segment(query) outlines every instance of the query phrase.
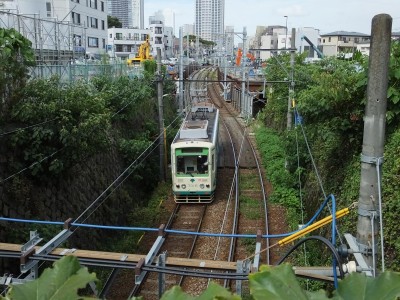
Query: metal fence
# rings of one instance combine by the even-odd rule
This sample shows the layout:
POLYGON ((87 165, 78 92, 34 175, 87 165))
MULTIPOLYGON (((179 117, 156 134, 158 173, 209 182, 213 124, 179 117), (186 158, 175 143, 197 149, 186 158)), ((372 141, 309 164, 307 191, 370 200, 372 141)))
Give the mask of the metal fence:
POLYGON ((143 78, 143 66, 129 66, 125 63, 121 63, 117 63, 93 64, 89 63, 85 64, 77 64, 73 63, 60 65, 46 64, 41 64, 31 68, 30 73, 31 79, 42 78, 48 78, 52 76, 59 76, 62 82, 73 82, 79 80, 83 80, 87 81, 96 76, 106 75, 112 78, 123 76, 127 76, 131 78, 143 78))

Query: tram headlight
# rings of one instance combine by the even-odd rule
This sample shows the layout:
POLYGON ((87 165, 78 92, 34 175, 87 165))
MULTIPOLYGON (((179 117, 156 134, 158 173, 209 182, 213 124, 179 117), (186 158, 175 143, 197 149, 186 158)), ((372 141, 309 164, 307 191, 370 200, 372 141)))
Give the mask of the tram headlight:
POLYGON ((204 189, 205 185, 203 184, 201 184, 199 185, 200 189, 204 189))
POLYGON ((210 188, 210 185, 208 184, 205 186, 208 188, 210 188))
POLYGON ((179 190, 180 186, 179 183, 178 185, 177 183, 176 188, 178 188, 179 190))
POLYGON ((184 184, 182 184, 182 189, 186 189, 186 185, 184 184))

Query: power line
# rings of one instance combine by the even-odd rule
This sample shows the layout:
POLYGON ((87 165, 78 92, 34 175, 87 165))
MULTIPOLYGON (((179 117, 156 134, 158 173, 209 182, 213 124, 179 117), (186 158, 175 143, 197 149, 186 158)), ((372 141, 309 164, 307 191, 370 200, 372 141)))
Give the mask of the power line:
POLYGON ((29 166, 13 174, 2 180, 0 180, 0 184, 1 184, 20 174, 38 164, 39 164, 45 160, 52 157, 53 156, 64 149, 67 146, 65 146, 49 155, 40 160, 33 163, 29 166))
POLYGON ((0 133, 0 137, 10 134, 15 133, 22 130, 30 129, 34 127, 48 123, 49 123, 56 120, 60 118, 61 117, 56 117, 50 120, 45 121, 31 125, 30 125, 26 127, 18 128, 14 130, 2 133, 0 133))

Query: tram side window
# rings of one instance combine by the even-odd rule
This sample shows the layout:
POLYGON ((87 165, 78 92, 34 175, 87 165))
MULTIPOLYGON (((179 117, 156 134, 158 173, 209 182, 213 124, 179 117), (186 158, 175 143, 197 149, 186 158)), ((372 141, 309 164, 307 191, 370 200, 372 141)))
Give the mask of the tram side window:
POLYGON ((182 156, 178 156, 177 159, 177 173, 185 173, 185 169, 184 158, 182 156))

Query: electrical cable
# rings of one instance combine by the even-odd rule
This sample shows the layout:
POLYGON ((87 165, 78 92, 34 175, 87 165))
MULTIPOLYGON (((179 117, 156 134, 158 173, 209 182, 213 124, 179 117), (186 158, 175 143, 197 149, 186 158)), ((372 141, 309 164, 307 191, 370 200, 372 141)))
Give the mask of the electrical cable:
POLYGON ((380 179, 381 174, 380 165, 383 160, 383 157, 378 157, 376 163, 378 188, 379 211, 380 227, 381 250, 382 270, 383 273, 385 271, 385 267, 384 248, 384 244, 383 225, 383 220, 382 203, 381 184, 381 177, 380 179))
MULTIPOLYGON (((316 175, 322 192, 325 198, 326 198, 326 194, 323 185, 322 180, 320 176, 315 162, 312 154, 311 149, 309 145, 307 137, 302 123, 300 121, 300 127, 302 131, 303 135, 308 151, 308 153, 311 159, 313 168, 316 175)), ((335 229, 337 233, 341 244, 343 244, 343 241, 339 231, 337 227, 335 227, 335 229)), ((300 115, 296 106, 294 104, 294 110, 297 115, 300 116, 300 115)), ((328 204, 328 208, 331 215, 333 215, 334 214, 331 208, 328 204)))
MULTIPOLYGON (((191 231, 175 230, 166 229, 165 232, 175 234, 195 235, 211 237, 223 237, 230 238, 234 237, 239 238, 255 238, 258 236, 255 234, 243 234, 239 235, 229 234, 205 233, 196 233, 191 231)), ((75 220, 72 224, 73 226, 90 228, 99 229, 122 230, 154 231, 158 231, 158 228, 149 228, 127 227, 117 226, 103 225, 87 224, 79 223, 75 220)), ((317 212, 301 229, 292 232, 280 234, 276 234, 262 235, 262 238, 277 238, 286 237, 291 235, 309 226, 318 216, 326 205, 327 202, 332 196, 326 199, 317 212)), ((65 222, 42 221, 23 219, 10 218, 0 217, 1 221, 17 222, 28 223, 36 223, 48 225, 63 225, 65 222)))
POLYGON ((59 152, 63 150, 66 146, 63 147, 57 150, 51 154, 45 157, 40 160, 33 163, 27 167, 26 167, 15 173, 11 175, 4 179, 0 180, 0 184, 1 184, 24 172, 29 169, 38 164, 39 164, 45 160, 52 157, 59 152))
MULTIPOLYGON (((85 215, 88 211, 101 201, 93 210, 85 220, 86 221, 88 217, 94 213, 94 212, 111 194, 114 191, 131 175, 135 168, 131 169, 135 164, 139 165, 141 163, 155 150, 158 145, 156 142, 160 143, 159 142, 160 138, 163 133, 159 133, 155 139, 136 159, 115 179, 95 200, 74 220, 74 224, 85 215), (101 199, 110 190, 112 191, 108 194, 102 201, 101 199), (110 189, 116 184, 118 185, 112 190, 110 189), (152 147, 154 148, 145 155, 145 154, 152 147), (141 157, 144 156, 144 158, 141 157)), ((165 130, 169 128, 180 118, 183 113, 181 112, 165 129, 165 130)))
MULTIPOLYGON (((304 206, 302 194, 301 176, 300 167, 300 159, 299 148, 298 133, 296 129, 295 133, 296 141, 297 161, 298 182, 299 186, 299 194, 301 209, 301 219, 303 225, 304 223, 304 206)), ((308 264, 307 257, 307 253, 306 246, 304 243, 303 247, 304 255, 304 263, 306 267, 308 264)), ((307 289, 308 291, 308 280, 306 281, 307 289)))
MULTIPOLYGON (((276 265, 278 265, 282 264, 285 259, 295 250, 304 243, 310 240, 316 240, 320 241, 326 245, 332 253, 332 254, 334 258, 338 263, 339 272, 340 274, 340 278, 343 279, 344 277, 344 271, 341 262, 340 257, 337 251, 334 246, 330 241, 323 237, 319 236, 310 236, 300 240, 287 251, 284 256, 280 258, 276 265)), ((336 266, 335 269, 336 271, 336 266)))
POLYGON ((10 134, 15 133, 19 131, 24 130, 31 129, 37 126, 52 122, 60 118, 61 117, 56 117, 56 118, 38 123, 24 127, 18 128, 14 130, 2 133, 0 133, 0 137, 10 134))

